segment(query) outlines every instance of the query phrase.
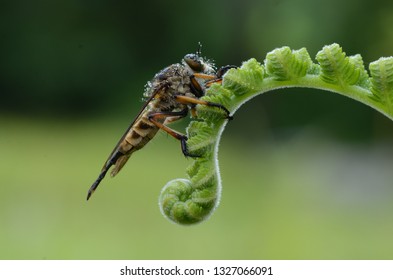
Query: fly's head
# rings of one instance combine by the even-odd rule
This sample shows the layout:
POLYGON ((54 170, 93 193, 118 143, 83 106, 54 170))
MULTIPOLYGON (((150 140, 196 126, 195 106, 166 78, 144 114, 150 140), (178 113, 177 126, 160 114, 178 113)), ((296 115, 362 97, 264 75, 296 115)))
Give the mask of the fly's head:
POLYGON ((202 57, 200 56, 200 52, 198 51, 197 53, 187 54, 183 59, 183 63, 187 66, 195 73, 213 74, 215 71, 214 65, 210 62, 206 60, 202 57))

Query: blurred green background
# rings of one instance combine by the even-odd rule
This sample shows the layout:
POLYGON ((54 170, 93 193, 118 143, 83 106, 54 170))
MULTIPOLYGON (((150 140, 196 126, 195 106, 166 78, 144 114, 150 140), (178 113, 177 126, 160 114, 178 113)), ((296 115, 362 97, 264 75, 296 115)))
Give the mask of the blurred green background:
MULTIPOLYGON (((262 61, 269 50, 286 45, 294 49, 306 47, 312 57, 326 44, 338 42, 349 55, 361 53, 366 65, 382 56, 393 56, 393 1, 286 0, 247 1, 94 1, 90 0, 44 1, 17 1, 3 1, 0 5, 0 128, 0 259, 393 259, 393 123, 382 115, 359 103, 329 92, 301 89, 285 89, 260 96, 240 109, 225 131, 220 148, 220 164, 223 181, 222 201, 215 214, 203 224, 185 227, 172 224, 161 216, 158 206, 158 194, 168 180, 185 177, 185 168, 189 162, 181 153, 179 143, 161 132, 147 147, 134 155, 121 173, 114 179, 106 178, 97 192, 87 204, 85 200, 87 191, 113 147, 140 108, 144 85, 159 70, 172 63, 180 61, 184 54, 196 51, 199 41, 203 44, 203 55, 214 59, 217 65, 237 64, 252 57, 262 61)), ((176 125, 183 130, 188 120, 176 125)))

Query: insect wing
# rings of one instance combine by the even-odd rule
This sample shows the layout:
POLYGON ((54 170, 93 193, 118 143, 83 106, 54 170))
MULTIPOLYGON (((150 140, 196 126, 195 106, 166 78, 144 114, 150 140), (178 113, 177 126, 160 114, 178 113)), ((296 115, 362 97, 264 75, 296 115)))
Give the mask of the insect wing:
MULTIPOLYGON (((128 133, 132 128, 137 120, 141 117, 142 113, 144 112, 148 105, 161 90, 163 89, 164 85, 160 86, 158 86, 153 92, 149 98, 147 99, 139 112, 131 124, 130 124, 125 132, 116 145, 106 161, 102 169, 100 174, 96 180, 92 185, 88 192, 87 199, 88 201, 90 197, 98 187, 100 183, 112 165, 114 165, 118 159, 122 156, 127 156, 120 152, 119 151, 119 147, 120 145, 123 141, 128 133)), ((128 158, 123 159, 126 161, 128 158)))

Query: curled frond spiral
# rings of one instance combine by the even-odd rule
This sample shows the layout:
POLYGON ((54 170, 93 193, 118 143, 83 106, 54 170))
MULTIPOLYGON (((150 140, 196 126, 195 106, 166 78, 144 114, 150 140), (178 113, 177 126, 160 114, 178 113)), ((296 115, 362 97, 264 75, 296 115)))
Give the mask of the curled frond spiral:
MULTIPOLYGON (((224 105, 233 115, 237 109, 247 101, 258 95, 271 90, 288 87, 303 87, 321 89, 341 94, 361 102, 375 109, 393 120, 393 57, 383 58, 371 63, 369 67, 370 76, 365 68, 361 55, 347 56, 338 44, 332 44, 323 48, 316 56, 318 64, 313 62, 305 48, 298 50, 292 50, 288 47, 278 48, 268 53, 263 65, 254 58, 244 62, 240 68, 231 69, 225 74, 222 84, 213 84, 202 99, 224 105)), ((180 224, 193 224, 203 221, 211 215, 219 203, 221 192, 221 180, 218 163, 218 154, 219 140, 227 122, 223 116, 223 112, 216 108, 198 105, 197 110, 199 120, 191 122, 187 130, 189 139, 187 143, 190 153, 201 155, 197 158, 193 158, 191 164, 186 171, 188 178, 172 180, 166 184, 161 193, 159 201, 162 213, 171 220, 180 224)))

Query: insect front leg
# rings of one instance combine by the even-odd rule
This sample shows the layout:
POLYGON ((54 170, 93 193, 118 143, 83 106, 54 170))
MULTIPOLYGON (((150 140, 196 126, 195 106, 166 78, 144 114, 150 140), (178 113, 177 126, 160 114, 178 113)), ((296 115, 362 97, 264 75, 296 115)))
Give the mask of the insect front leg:
POLYGON ((190 105, 196 105, 198 104, 213 107, 219 108, 225 112, 227 116, 226 117, 227 119, 232 120, 233 118, 230 114, 229 110, 224 106, 221 104, 207 101, 192 97, 182 95, 178 95, 177 97, 176 95, 176 100, 180 103, 190 105))
POLYGON ((191 90, 194 95, 198 97, 202 97, 204 94, 205 93, 202 87, 195 77, 195 75, 191 75, 190 78, 190 84, 191 90))
POLYGON ((222 66, 216 73, 216 77, 215 78, 210 80, 206 82, 206 86, 208 87, 212 85, 210 84, 217 83, 221 84, 222 82, 223 77, 226 72, 230 69, 234 68, 238 68, 237 66, 233 65, 222 66))
POLYGON ((169 122, 180 119, 184 117, 188 114, 188 108, 185 108, 184 110, 176 112, 158 112, 152 113, 148 115, 148 120, 161 129, 173 137, 181 142, 181 149, 183 153, 186 157, 199 157, 199 155, 194 155, 189 153, 188 151, 187 144, 187 140, 188 140, 187 136, 176 131, 159 121, 160 120, 169 118, 169 122))

